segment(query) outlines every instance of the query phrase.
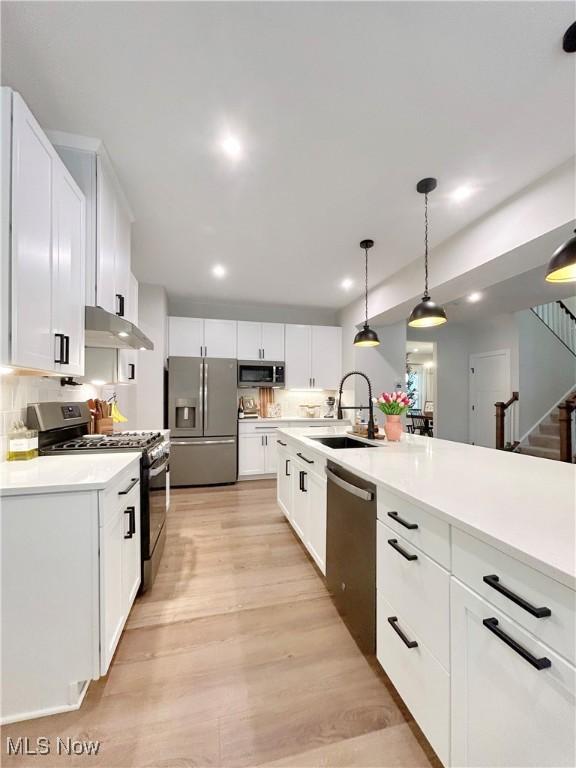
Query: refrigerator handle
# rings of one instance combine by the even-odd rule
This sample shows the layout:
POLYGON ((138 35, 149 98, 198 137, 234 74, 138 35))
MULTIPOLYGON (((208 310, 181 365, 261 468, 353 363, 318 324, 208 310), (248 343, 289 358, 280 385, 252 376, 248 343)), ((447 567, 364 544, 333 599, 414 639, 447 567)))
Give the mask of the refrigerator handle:
POLYGON ((204 363, 202 360, 200 363, 200 372, 199 395, 199 421, 200 429, 203 431, 204 411, 203 407, 204 385, 204 363))
POLYGON ((204 410, 204 431, 208 430, 208 364, 206 360, 204 363, 204 402, 203 406, 204 410))

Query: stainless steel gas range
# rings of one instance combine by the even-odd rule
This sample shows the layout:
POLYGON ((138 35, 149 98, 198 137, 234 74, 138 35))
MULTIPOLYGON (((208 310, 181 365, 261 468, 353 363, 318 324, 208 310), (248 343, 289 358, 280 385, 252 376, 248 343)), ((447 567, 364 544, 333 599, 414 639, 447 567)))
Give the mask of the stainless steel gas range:
POLYGON ((166 532, 165 522, 169 499, 169 461, 170 445, 163 433, 138 431, 121 432, 110 435, 88 435, 90 412, 87 404, 80 402, 65 403, 61 402, 43 402, 29 405, 27 411, 27 424, 30 428, 37 429, 39 434, 39 452, 43 455, 63 455, 77 453, 98 453, 102 451, 125 452, 132 451, 141 452, 141 515, 142 591, 146 591, 153 583, 164 548, 166 532))

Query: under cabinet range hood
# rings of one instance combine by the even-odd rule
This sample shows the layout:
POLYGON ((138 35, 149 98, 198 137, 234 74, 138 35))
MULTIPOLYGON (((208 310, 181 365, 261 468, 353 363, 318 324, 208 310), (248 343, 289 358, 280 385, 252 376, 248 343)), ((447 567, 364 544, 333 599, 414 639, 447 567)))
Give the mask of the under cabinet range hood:
POLYGON ((153 343, 139 328, 125 318, 111 313, 97 306, 85 306, 85 347, 105 348, 151 350, 155 349, 153 343))

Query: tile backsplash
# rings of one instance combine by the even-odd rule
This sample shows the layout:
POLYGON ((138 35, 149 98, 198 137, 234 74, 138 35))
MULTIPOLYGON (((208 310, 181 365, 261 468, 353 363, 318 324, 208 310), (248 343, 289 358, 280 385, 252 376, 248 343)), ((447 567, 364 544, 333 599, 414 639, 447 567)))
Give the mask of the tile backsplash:
MULTIPOLYGON (((326 399, 329 396, 337 397, 337 392, 329 390, 318 391, 306 390, 274 389, 274 402, 280 405, 281 409, 281 416, 296 417, 304 415, 300 409, 300 405, 320 405, 320 416, 324 416, 326 399)), ((259 399, 259 389, 252 389, 246 388, 238 390, 238 396, 253 397, 258 401, 259 399)))
POLYGON ((87 384, 76 386, 61 386, 59 378, 53 377, 23 376, 10 374, 0 376, 0 460, 5 461, 7 452, 7 436, 15 421, 21 420, 25 422, 27 405, 30 403, 61 400, 66 401, 83 401, 100 396, 100 388, 87 384))

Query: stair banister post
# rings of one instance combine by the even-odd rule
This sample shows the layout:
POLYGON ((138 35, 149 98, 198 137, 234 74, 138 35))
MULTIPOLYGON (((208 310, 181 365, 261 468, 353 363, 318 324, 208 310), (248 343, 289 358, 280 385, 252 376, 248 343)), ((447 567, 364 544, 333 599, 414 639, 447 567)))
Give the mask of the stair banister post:
POLYGON ((496 449, 503 450, 505 443, 505 403, 501 401, 495 403, 496 413, 495 411, 496 419, 496 441, 495 445, 496 449))
POLYGON ((560 460, 566 462, 572 463, 572 445, 571 422, 571 416, 574 406, 569 402, 565 402, 558 406, 559 414, 560 442, 560 460))

